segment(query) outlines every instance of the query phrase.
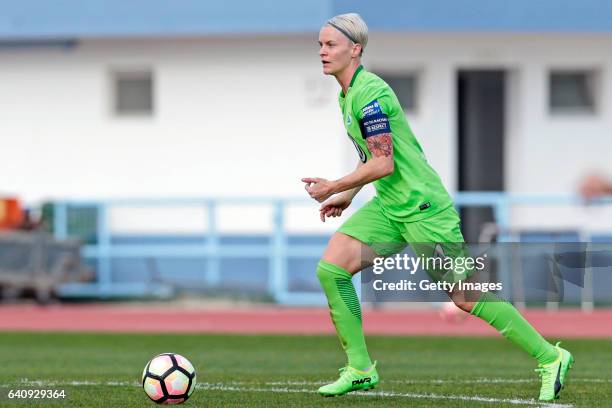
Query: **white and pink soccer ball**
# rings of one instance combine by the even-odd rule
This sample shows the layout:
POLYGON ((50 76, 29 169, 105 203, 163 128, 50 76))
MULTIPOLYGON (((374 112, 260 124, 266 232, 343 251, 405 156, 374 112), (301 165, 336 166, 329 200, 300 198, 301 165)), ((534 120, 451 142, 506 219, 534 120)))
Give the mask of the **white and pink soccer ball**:
POLYGON ((187 400, 194 391, 196 382, 196 372, 192 364, 184 357, 178 354, 172 353, 164 353, 154 357, 144 368, 142 376, 142 384, 145 392, 150 399, 159 404, 170 405, 179 404, 187 400))

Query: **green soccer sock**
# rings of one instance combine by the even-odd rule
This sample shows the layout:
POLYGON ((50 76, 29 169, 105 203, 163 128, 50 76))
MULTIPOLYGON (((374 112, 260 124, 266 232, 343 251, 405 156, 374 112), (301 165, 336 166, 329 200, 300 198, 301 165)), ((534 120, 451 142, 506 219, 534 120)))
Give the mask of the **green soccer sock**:
POLYGON ((508 302, 501 300, 495 295, 489 292, 484 292, 471 312, 471 313, 487 322, 501 333, 505 337, 513 343, 519 346, 537 360, 541 364, 548 364, 554 362, 558 357, 558 352, 556 348, 544 339, 518 311, 515 307, 508 302))
POLYGON ((343 348, 347 354, 349 366, 361 370, 367 370, 372 364, 367 349, 362 328, 361 307, 352 282, 350 273, 337 265, 321 260, 317 268, 317 275, 325 293, 328 301, 331 316, 343 348))

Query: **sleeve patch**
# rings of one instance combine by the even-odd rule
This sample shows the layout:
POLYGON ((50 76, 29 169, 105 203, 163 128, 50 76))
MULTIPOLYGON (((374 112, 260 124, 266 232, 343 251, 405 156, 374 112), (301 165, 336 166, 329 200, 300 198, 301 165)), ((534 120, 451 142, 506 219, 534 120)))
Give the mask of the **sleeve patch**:
POLYGON ((369 137, 391 132, 391 131, 387 115, 384 114, 377 100, 374 100, 367 105, 362 109, 363 117, 360 121, 360 125, 363 138, 366 139, 369 137))
POLYGON ((377 100, 373 100, 367 105, 363 108, 362 109, 362 115, 363 119, 365 119, 369 116, 375 115, 383 113, 377 100))

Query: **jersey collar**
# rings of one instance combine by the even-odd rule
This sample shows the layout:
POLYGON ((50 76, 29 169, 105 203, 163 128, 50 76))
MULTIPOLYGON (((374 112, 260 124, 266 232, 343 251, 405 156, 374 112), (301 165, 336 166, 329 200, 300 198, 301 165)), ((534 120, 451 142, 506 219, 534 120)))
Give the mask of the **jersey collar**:
MULTIPOLYGON (((364 69, 363 66, 364 65, 359 65, 355 72, 354 72, 353 76, 349 85, 349 90, 353 85, 359 73, 364 69)), ((341 89, 341 94, 339 95, 343 98, 345 97, 344 93, 341 89)), ((348 89, 347 92, 348 94, 348 89)))

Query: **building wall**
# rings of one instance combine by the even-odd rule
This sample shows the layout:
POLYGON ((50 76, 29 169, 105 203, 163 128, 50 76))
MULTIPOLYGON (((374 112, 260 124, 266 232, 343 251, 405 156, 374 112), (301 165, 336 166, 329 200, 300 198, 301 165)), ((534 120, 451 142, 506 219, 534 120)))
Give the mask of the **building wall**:
MULTIPOLYGON (((4 175, 0 192, 16 194, 31 202, 49 198, 172 197, 232 195, 302 196, 301 176, 339 177, 354 166, 356 155, 344 132, 336 102, 337 86, 332 78, 322 76, 317 53, 316 36, 296 35, 283 37, 84 40, 75 49, 24 49, 0 51, 0 134, 3 140, 0 173, 4 175), (116 118, 111 111, 111 73, 113 69, 152 68, 155 80, 155 115, 151 118, 116 118)), ((408 117, 429 159, 451 191, 456 188, 456 70, 463 68, 500 68, 508 70, 507 192, 572 192, 578 179, 592 168, 611 173, 612 129, 612 57, 609 53, 612 36, 469 34, 376 34, 372 35, 363 63, 371 70, 417 70, 420 74, 419 110, 408 117), (595 116, 551 117, 547 110, 547 71, 551 68, 574 68, 579 67, 600 69, 599 109, 595 116)), ((533 209, 513 213, 517 224, 546 223, 557 226, 560 219, 577 217, 569 210, 544 218, 533 209)))
MULTIPOLYGON (((426 153, 451 190, 457 185, 456 120, 456 73, 458 69, 503 69, 507 71, 506 158, 506 191, 514 193, 575 193, 577 182, 589 172, 596 171, 612 175, 612 161, 608 159, 612 150, 612 56, 607 51, 612 44, 612 36, 596 35, 513 35, 506 34, 400 35, 387 34, 374 36, 369 46, 371 65, 399 69, 410 67, 422 72, 422 109, 410 118, 417 135, 424 145, 426 153), (548 110, 548 70, 560 68, 593 68, 599 70, 598 93, 598 108, 595 115, 574 114, 562 115, 551 115, 548 110)), ((512 222, 518 228, 571 228, 610 229, 610 211, 600 208, 592 208, 586 211, 580 206, 523 206, 513 209, 512 222)))
POLYGON ((200 40, 86 41, 72 51, 5 51, 0 54, 0 107, 5 114, 1 126, 6 148, 1 173, 15 175, 3 182, 2 191, 17 193, 30 200, 52 197, 100 198, 134 196, 295 195, 303 192, 299 177, 311 175, 338 177, 344 166, 337 153, 346 144, 334 99, 335 86, 332 79, 321 77, 316 47, 303 39, 227 40, 200 40), (153 69, 155 81, 155 115, 151 118, 115 117, 111 110, 111 73, 113 69, 142 68, 153 69), (320 88, 313 93, 305 87, 310 81, 320 88), (314 107, 313 97, 324 102, 314 107))

